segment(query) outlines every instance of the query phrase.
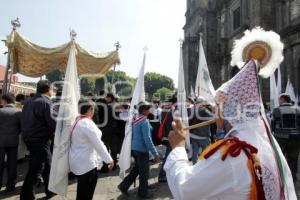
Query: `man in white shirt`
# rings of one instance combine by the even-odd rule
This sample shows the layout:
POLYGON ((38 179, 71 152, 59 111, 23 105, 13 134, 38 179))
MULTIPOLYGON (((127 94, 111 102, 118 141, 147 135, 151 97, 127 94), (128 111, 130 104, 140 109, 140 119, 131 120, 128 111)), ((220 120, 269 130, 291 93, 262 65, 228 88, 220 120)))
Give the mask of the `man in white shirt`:
POLYGON ((180 121, 173 125, 173 131, 170 132, 169 139, 170 144, 173 150, 170 154, 164 167, 167 175, 168 183, 173 195, 176 200, 249 200, 279 200, 286 199, 295 200, 297 199, 291 173, 286 161, 276 141, 269 132, 269 128, 266 122, 264 113, 261 109, 260 94, 258 86, 258 80, 255 61, 251 60, 238 74, 229 81, 221 86, 217 91, 215 99, 217 104, 216 122, 219 129, 224 129, 228 132, 224 140, 221 140, 210 146, 203 153, 199 161, 193 166, 189 163, 185 149, 185 132, 181 126, 180 121), (224 128, 224 118, 230 122, 224 128))
POLYGON ((102 167, 102 161, 108 164, 110 170, 114 166, 114 162, 101 139, 102 133, 98 128, 96 124, 92 121, 95 111, 95 107, 94 103, 90 100, 79 100, 79 110, 81 115, 77 118, 72 128, 71 135, 71 145, 69 153, 69 158, 70 170, 78 177, 77 192, 76 200, 92 200, 94 192, 97 182, 97 167, 102 167))

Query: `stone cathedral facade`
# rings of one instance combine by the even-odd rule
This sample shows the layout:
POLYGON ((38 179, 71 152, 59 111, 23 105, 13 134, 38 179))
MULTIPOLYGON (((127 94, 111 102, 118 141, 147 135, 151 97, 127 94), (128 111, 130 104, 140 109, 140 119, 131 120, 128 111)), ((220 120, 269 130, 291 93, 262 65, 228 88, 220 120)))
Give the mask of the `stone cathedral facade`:
MULTIPOLYGON (((260 26, 266 30, 273 30, 279 34, 285 46, 284 51, 284 60, 281 65, 282 81, 282 88, 284 92, 288 77, 290 79, 296 92, 300 93, 300 0, 187 0, 186 23, 184 27, 183 58, 184 62, 186 89, 190 93, 190 88, 195 86, 198 62, 198 50, 200 35, 201 35, 211 77, 215 88, 218 88, 222 83, 226 81, 238 72, 238 68, 230 66, 231 52, 234 40, 240 38, 246 29, 251 29, 256 26, 260 26)), ((269 99, 269 79, 261 80, 264 99, 269 99)))

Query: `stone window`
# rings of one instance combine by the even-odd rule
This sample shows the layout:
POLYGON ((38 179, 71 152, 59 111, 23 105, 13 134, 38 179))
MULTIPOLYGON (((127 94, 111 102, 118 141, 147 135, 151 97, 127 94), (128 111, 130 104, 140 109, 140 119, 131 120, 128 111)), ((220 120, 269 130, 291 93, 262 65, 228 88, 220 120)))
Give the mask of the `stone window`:
POLYGON ((238 29, 241 25, 241 18, 240 7, 236 8, 233 12, 233 30, 234 30, 238 29))
POLYGON ((220 32, 221 38, 225 38, 225 12, 222 12, 220 19, 220 32))
POLYGON ((299 17, 300 17, 300 0, 292 0, 290 3, 290 19, 293 20, 299 17))

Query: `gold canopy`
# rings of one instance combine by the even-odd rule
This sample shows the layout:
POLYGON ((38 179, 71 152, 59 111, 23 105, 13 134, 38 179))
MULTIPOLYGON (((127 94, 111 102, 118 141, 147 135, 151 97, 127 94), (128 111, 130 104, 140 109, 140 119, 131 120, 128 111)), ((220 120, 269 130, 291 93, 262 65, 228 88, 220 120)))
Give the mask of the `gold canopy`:
MULTIPOLYGON (((31 77, 38 77, 42 76, 55 69, 57 69, 64 72, 66 68, 67 64, 68 57, 70 49, 72 43, 70 42, 59 46, 54 48, 47 48, 39 46, 27 40, 23 37, 16 31, 12 31, 12 33, 7 37, 6 45, 9 50, 9 62, 12 69, 13 73, 19 73, 31 77)), ((114 51, 105 53, 96 53, 83 49, 79 44, 75 43, 77 53, 76 55, 78 74, 103 74, 107 72, 113 65, 120 63, 118 52, 114 51)))

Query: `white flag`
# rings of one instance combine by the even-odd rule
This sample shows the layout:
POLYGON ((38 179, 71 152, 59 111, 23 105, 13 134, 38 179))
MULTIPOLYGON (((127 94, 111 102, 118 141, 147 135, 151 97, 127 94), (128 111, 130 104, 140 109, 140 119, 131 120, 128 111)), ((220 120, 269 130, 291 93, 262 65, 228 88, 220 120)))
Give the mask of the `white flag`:
POLYGON ((194 100, 196 97, 196 95, 194 91, 192 86, 191 85, 190 94, 190 98, 191 96, 194 100))
POLYGON ((296 102, 296 97, 293 86, 289 78, 288 79, 288 80, 285 93, 287 93, 290 97, 292 101, 296 102))
MULTIPOLYGON (((175 115, 183 119, 182 120, 183 127, 188 127, 189 125, 188 115, 187 110, 186 99, 185 82, 184 77, 183 58, 182 51, 182 47, 180 47, 180 56, 179 63, 178 82, 177 101, 177 108, 178 113, 175 115)), ((190 140, 189 131, 186 136, 186 141, 187 149, 191 150, 190 147, 190 140)), ((191 152, 190 150, 189 152, 191 152)))
POLYGON ((279 65, 277 72, 277 90, 278 96, 282 93, 282 89, 281 74, 280 67, 279 65))
POLYGON ((205 98, 207 102, 208 102, 213 105, 215 104, 214 98, 215 94, 215 90, 211 80, 204 51, 201 38, 200 37, 199 48, 199 60, 198 71, 197 76, 195 89, 195 93, 197 96, 201 96, 205 98))
POLYGON ((275 74, 273 73, 270 78, 270 107, 272 111, 274 108, 279 106, 279 102, 278 97, 279 99, 278 90, 278 89, 276 85, 275 74))
POLYGON ((130 107, 129 114, 129 118, 126 124, 125 131, 125 137, 123 142, 119 160, 120 173, 120 177, 123 178, 125 177, 126 171, 130 168, 131 164, 131 150, 132 130, 132 121, 134 117, 134 107, 141 101, 145 101, 144 79, 145 64, 146 58, 146 54, 144 54, 143 62, 139 73, 139 76, 136 83, 131 102, 130 107))
POLYGON ((49 185, 49 189, 53 192, 62 196, 66 196, 67 194, 68 181, 69 165, 69 160, 68 156, 70 145, 70 135, 71 127, 75 120, 78 115, 78 103, 80 96, 80 91, 78 79, 76 59, 76 53, 75 44, 71 44, 71 46, 67 65, 65 78, 62 92, 62 96, 61 100, 58 114, 55 134, 53 154, 50 174, 49 185))

